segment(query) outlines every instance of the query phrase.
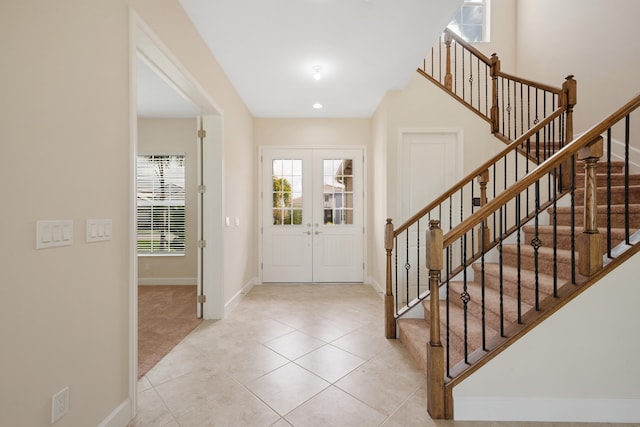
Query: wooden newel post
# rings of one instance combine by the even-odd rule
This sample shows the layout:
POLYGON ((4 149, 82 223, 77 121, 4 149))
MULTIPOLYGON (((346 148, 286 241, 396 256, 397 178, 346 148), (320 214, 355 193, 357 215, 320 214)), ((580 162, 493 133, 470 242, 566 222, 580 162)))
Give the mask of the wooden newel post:
MULTIPOLYGON (((573 109, 577 101, 577 83, 573 75, 569 75, 563 84, 560 99, 560 105, 566 108, 565 140, 564 143, 565 145, 571 142, 574 138, 573 123, 573 109)), ((571 158, 562 164, 562 170, 560 182, 558 184, 559 191, 563 191, 569 189, 571 182, 572 162, 571 158)))
POLYGON ((578 270, 581 275, 587 276, 591 276, 602 268, 603 264, 603 260, 602 237, 597 228, 597 192, 596 177, 597 161, 603 154, 603 137, 598 137, 578 152, 578 158, 584 161, 585 186, 584 195, 584 230, 578 241, 579 261, 578 266, 578 270))
POLYGON ((429 227, 426 237, 426 264, 429 271, 430 295, 430 340, 427 344, 427 387, 428 411, 433 419, 441 419, 446 418, 446 412, 444 378, 444 351, 440 337, 440 311, 439 290, 441 274, 443 267, 443 234, 438 220, 430 220, 429 227))
MULTIPOLYGON (((489 228, 487 224, 487 220, 485 218, 481 224, 477 232, 477 238, 479 247, 479 251, 486 250, 488 249, 490 241, 490 237, 489 228)), ((485 206, 488 201, 486 188, 489 181, 489 171, 485 169, 477 178, 478 182, 480 186, 480 207, 485 206)))
POLYGON ((451 45, 452 39, 451 35, 447 32, 445 32, 445 50, 446 54, 445 67, 446 65, 445 74, 445 79, 444 84, 447 90, 452 91, 452 84, 451 61, 451 45))
POLYGON ((386 270, 386 286, 384 302, 385 304, 385 335, 387 339, 396 339, 396 323, 394 311, 394 303, 392 277, 392 257, 394 233, 394 228, 391 219, 387 219, 385 229, 386 270))
POLYGON ((499 132, 500 124, 499 120, 498 91, 498 76, 500 72, 500 61, 497 54, 493 53, 491 57, 490 72, 492 79, 492 103, 490 113, 491 120, 492 126, 492 133, 496 133, 499 132))

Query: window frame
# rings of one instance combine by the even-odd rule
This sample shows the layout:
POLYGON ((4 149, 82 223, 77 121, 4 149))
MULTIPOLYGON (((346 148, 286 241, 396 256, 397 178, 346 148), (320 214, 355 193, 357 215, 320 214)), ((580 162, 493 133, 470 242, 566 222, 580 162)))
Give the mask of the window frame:
POLYGON ((149 153, 138 153, 136 158, 136 252, 138 257, 156 257, 160 256, 169 257, 186 256, 186 217, 186 153, 179 153, 151 152, 149 153), (170 239, 167 244, 169 246, 165 249, 151 247, 149 251, 140 249, 141 227, 146 226, 141 221, 142 216, 139 210, 146 207, 151 207, 148 222, 152 236, 154 231, 154 208, 159 207, 168 208, 169 215, 165 220, 165 232, 178 234, 177 248, 173 246, 170 239), (165 180, 173 180, 173 189, 182 187, 182 190, 174 191, 165 189, 164 193, 167 199, 156 198, 156 178, 149 177, 158 172, 155 170, 151 171, 151 167, 147 168, 146 178, 142 178, 140 159, 169 157, 171 162, 178 161, 179 167, 172 167, 168 173, 172 175, 176 170, 181 171, 178 175, 165 176, 165 180), (142 191, 141 184, 146 184, 151 186, 151 197, 141 198, 142 191), (182 207, 182 219, 179 214, 176 222, 172 220, 171 209, 182 207), (155 181, 149 184, 149 180, 155 181), (146 202, 141 203, 142 199, 146 202))
POLYGON ((491 9, 490 4, 490 0, 464 0, 464 1, 460 8, 456 13, 447 26, 447 28, 454 32, 466 41, 470 43, 490 43, 490 15, 491 9), (466 24, 462 23, 462 27, 457 31, 456 31, 453 20, 457 14, 463 15, 462 10, 465 6, 471 6, 469 5, 478 6, 482 6, 483 13, 482 22, 482 36, 481 40, 474 41, 470 41, 467 36, 465 36, 463 29, 466 24))

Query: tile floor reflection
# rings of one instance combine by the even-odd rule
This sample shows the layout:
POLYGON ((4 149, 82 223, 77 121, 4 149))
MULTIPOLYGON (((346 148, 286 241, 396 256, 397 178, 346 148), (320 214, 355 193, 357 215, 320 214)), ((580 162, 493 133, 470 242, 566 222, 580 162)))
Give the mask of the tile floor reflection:
MULTIPOLYGON (((204 321, 138 382, 138 414, 128 427, 177 427, 230 426, 254 427, 321 426, 361 427, 366 426, 404 427, 419 426, 555 426, 559 423, 496 423, 432 421, 426 410, 425 378, 399 341, 384 339, 383 299, 368 285, 263 285, 255 286, 221 321, 204 321)), ((562 426, 578 426, 575 422, 562 426)))

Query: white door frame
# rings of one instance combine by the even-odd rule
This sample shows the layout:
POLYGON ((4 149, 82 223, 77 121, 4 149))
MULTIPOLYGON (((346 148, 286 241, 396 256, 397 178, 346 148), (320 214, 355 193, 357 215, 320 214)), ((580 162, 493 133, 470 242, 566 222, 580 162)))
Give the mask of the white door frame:
POLYGON ((304 146, 291 146, 269 145, 267 146, 259 146, 258 155, 259 171, 258 176, 259 200, 258 239, 259 252, 258 261, 259 281, 263 284, 263 236, 264 222, 262 205, 264 192, 263 171, 264 165, 262 161, 264 150, 288 150, 286 149, 295 150, 301 149, 316 150, 358 150, 362 152, 362 205, 363 225, 364 229, 363 234, 363 261, 364 265, 363 272, 363 281, 366 281, 368 276, 368 259, 367 250, 368 232, 367 211, 368 201, 366 197, 367 193, 367 155, 366 146, 355 145, 335 146, 314 146, 310 147, 304 146))
POLYGON ((428 135, 441 134, 452 134, 456 136, 455 156, 457 161, 453 165, 455 178, 456 182, 463 178, 463 140, 464 134, 463 129, 458 127, 444 128, 424 128, 400 128, 398 131, 397 169, 397 193, 399 196, 396 200, 398 213, 403 222, 416 212, 404 212, 404 204, 406 195, 404 189, 407 183, 404 182, 403 171, 403 164, 405 145, 405 136, 411 134, 424 134, 428 135))
MULTIPOLYGON (((203 313, 205 319, 223 318, 224 310, 224 290, 223 257, 224 237, 222 220, 224 193, 222 124, 223 120, 221 110, 192 75, 186 69, 134 10, 130 9, 130 167, 130 215, 129 320, 129 401, 132 419, 137 412, 137 389, 138 303, 137 284, 138 278, 136 240, 136 174, 137 140, 136 58, 143 57, 149 66, 180 94, 191 102, 200 110, 207 134, 205 145, 209 151, 203 160, 204 181, 209 193, 204 206, 208 221, 204 222, 203 236, 208 242, 202 263, 198 266, 199 274, 204 264, 208 265, 203 274, 203 293, 208 296, 203 313)), ((196 138, 196 130, 194 126, 194 138, 196 138)))

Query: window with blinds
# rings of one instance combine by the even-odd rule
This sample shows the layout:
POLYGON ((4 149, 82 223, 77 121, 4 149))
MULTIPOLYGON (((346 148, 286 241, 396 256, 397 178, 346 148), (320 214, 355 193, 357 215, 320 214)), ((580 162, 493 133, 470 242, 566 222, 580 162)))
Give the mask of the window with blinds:
POLYGON ((453 17, 447 27, 468 42, 489 42, 489 0, 464 0, 463 4, 453 17))
POLYGON ((185 251, 185 178, 184 155, 138 155, 137 160, 137 250, 139 255, 184 255, 185 251))

